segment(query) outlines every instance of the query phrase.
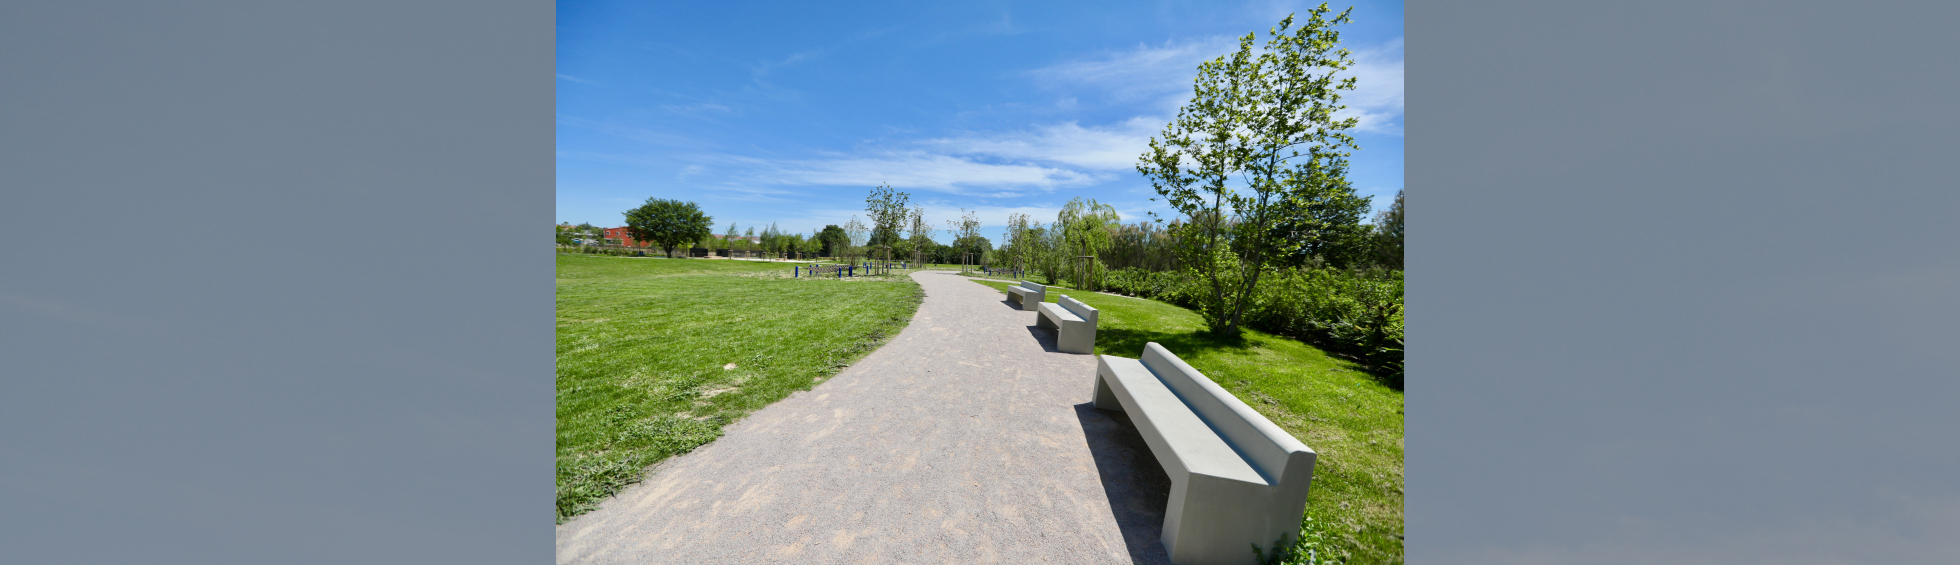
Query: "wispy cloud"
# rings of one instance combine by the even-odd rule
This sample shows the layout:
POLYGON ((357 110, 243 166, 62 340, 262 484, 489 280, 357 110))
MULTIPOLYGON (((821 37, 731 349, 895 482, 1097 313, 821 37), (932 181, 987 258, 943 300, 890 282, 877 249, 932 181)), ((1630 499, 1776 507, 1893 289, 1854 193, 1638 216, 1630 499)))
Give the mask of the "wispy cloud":
POLYGON ((690 116, 699 116, 709 113, 729 113, 733 110, 725 105, 709 102, 700 102, 689 104, 678 104, 662 105, 661 108, 671 113, 690 116))
POLYGON ((1032 130, 994 134, 972 134, 925 140, 920 144, 956 155, 981 155, 1005 159, 1057 163, 1086 169, 1110 171, 1132 169, 1147 146, 1148 140, 1163 125, 1163 120, 1137 117, 1120 123, 1101 127, 1084 127, 1073 121, 1050 125, 1035 126, 1032 130))
MULTIPOLYGON (((1087 88, 1101 91, 1120 101, 1150 101, 1148 105, 1166 119, 1188 100, 1191 86, 1199 64, 1237 50, 1236 38, 1224 36, 1168 41, 1160 45, 1142 45, 1126 50, 1105 52, 1028 71, 1028 76, 1045 85, 1060 88, 1087 88)), ((1403 40, 1398 38, 1377 46, 1349 46, 1355 64, 1338 76, 1357 78, 1356 90, 1345 92, 1341 103, 1349 107, 1337 116, 1360 118, 1356 131, 1400 135, 1403 109, 1403 40)))
POLYGON ((1028 75, 1039 82, 1055 86, 1087 86, 1105 91, 1118 100, 1131 100, 1153 98, 1188 91, 1199 64, 1235 49, 1235 39, 1224 36, 1167 41, 1160 45, 1139 45, 1129 50, 1107 51, 1029 71, 1028 75))
POLYGON ((671 133, 610 122, 571 117, 561 116, 556 119, 557 124, 606 134, 634 141, 660 145, 699 148, 704 143, 690 137, 671 133))
POLYGON ((1340 76, 1357 78, 1356 88, 1343 96, 1342 103, 1348 107, 1340 117, 1352 116, 1361 118, 1356 131, 1401 135, 1402 131, 1401 121, 1404 104, 1404 87, 1403 38, 1397 38, 1379 47, 1351 49, 1354 64, 1340 76))
POLYGON ((886 184, 903 189, 919 189, 973 196, 1000 196, 980 189, 989 188, 1033 188, 1047 190, 1063 187, 1087 185, 1104 180, 1095 175, 1061 168, 1015 163, 991 163, 924 151, 896 151, 878 154, 777 162, 753 161, 771 169, 760 174, 761 180, 783 184, 841 186, 845 185, 868 186, 886 184))
POLYGON ((558 74, 555 76, 559 79, 590 85, 597 85, 600 84, 594 81, 564 74, 558 74))

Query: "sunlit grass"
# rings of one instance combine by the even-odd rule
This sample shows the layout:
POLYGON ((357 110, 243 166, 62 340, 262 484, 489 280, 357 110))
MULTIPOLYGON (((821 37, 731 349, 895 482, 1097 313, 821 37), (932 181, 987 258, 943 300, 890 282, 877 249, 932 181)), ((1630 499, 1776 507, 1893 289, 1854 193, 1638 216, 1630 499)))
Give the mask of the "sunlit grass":
MULTIPOLYGON (((1329 550, 1348 553, 1351 563, 1400 563, 1402 559, 1403 505, 1403 394, 1379 383, 1352 362, 1332 356, 1299 341, 1246 329, 1242 338, 1226 339, 1207 333, 1202 318, 1194 311, 1151 300, 1070 290, 1063 286, 1050 286, 1046 301, 1055 302, 1063 292, 1099 310, 1095 353, 1137 358, 1147 342, 1157 342, 1318 452, 1309 499, 1308 516, 1313 523, 1307 536, 1320 538, 1323 557, 1329 550)), ((1004 293, 1010 283, 974 280, 1004 293)))
POLYGON ((647 466, 715 439, 723 425, 829 377, 883 343, 908 323, 923 295, 910 278, 791 279, 791 264, 743 261, 614 257, 562 254, 557 257, 556 342, 558 522, 593 509, 597 502, 638 480, 647 466))

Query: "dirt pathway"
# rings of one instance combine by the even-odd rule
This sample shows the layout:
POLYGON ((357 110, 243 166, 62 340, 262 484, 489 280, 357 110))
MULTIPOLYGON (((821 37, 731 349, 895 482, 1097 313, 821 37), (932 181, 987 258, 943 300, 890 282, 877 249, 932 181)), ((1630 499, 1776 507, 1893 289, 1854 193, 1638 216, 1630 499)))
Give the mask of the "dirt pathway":
POLYGON ((1053 331, 1034 327, 1034 313, 1016 309, 998 292, 949 272, 924 271, 911 275, 927 293, 913 320, 893 341, 811 391, 798 393, 729 426, 724 437, 689 454, 666 461, 648 479, 556 529, 559 563, 1168 563, 1157 540, 1169 483, 1138 434, 1122 416, 1091 409, 1094 357, 1055 352, 1053 331))

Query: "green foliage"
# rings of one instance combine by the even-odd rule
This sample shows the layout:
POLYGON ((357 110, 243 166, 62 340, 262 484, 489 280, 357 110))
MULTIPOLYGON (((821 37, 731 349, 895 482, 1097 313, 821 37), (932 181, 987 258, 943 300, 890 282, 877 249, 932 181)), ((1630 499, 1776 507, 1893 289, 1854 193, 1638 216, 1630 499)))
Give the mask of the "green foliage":
POLYGON ((1120 217, 1113 206, 1099 203, 1093 199, 1074 198, 1059 212, 1056 224, 1062 235, 1062 257, 1064 268, 1077 288, 1092 290, 1099 289, 1106 269, 1099 256, 1107 251, 1113 244, 1113 232, 1120 223, 1120 217), (1081 257, 1095 257, 1089 260, 1081 257))
POLYGON ((849 245, 849 238, 844 229, 836 225, 827 225, 815 235, 815 239, 820 242, 821 248, 817 251, 824 255, 841 256, 843 248, 849 245))
POLYGON ((671 258, 674 247, 682 247, 712 233, 712 218, 704 214, 694 202, 649 198, 644 205, 625 212, 626 230, 632 239, 657 245, 671 258))
POLYGON ((992 248, 992 243, 979 232, 981 223, 976 212, 963 210, 959 221, 948 221, 949 229, 955 237, 951 246, 952 262, 973 265, 981 265, 992 248), (970 252, 971 256, 961 255, 970 252))
MULTIPOLYGON (((1249 327, 1305 341, 1360 361, 1381 377, 1384 383, 1399 390, 1403 380, 1403 285, 1401 272, 1381 269, 1355 270, 1325 268, 1317 269, 1289 269, 1272 272, 1262 280, 1244 319, 1249 327)), ((1203 280, 1187 271, 1153 272, 1134 268, 1110 272, 1107 287, 1112 292, 1156 300, 1196 310, 1207 306, 1211 296, 1203 280)))
POLYGON ((1175 235, 1180 225, 1175 221, 1169 229, 1160 226, 1157 222, 1142 221, 1135 224, 1117 225, 1113 231, 1111 249, 1102 257, 1106 266, 1114 270, 1127 269, 1139 269, 1155 271, 1165 271, 1178 269, 1175 235))
POLYGON ((909 210, 909 194, 896 191, 888 185, 881 185, 872 189, 866 200, 866 211, 870 221, 867 245, 875 246, 892 245, 901 240, 901 233, 905 226, 909 210))
POLYGON ((1374 259, 1377 264, 1396 269, 1403 268, 1403 191, 1399 190, 1391 207, 1382 211, 1375 219, 1374 228, 1372 232, 1374 259))
POLYGON ((1308 20, 1289 36, 1293 15, 1281 20, 1262 50, 1254 50, 1255 32, 1241 38, 1239 52, 1200 64, 1191 100, 1158 138, 1153 137, 1138 167, 1163 199, 1187 219, 1179 232, 1183 264, 1207 279, 1213 294, 1199 308, 1213 331, 1236 335, 1245 308, 1270 258, 1294 253, 1302 242, 1273 236, 1273 225, 1309 203, 1315 195, 1345 184, 1346 151, 1355 145, 1345 130, 1356 126, 1357 118, 1335 119, 1341 91, 1354 89, 1354 78, 1335 81, 1334 74, 1351 66, 1348 50, 1338 48, 1339 35, 1332 27, 1348 21, 1348 10, 1327 20, 1328 8, 1324 3, 1310 12, 1308 20), (1235 183, 1245 185, 1248 194, 1232 187, 1235 183))
MULTIPOLYGON (((1345 177, 1344 171, 1327 172, 1327 179, 1315 186, 1301 191, 1304 206, 1286 208, 1273 226, 1273 237, 1290 241, 1298 245, 1293 253, 1275 257, 1276 263, 1284 266, 1297 267, 1315 264, 1324 264, 1340 268, 1361 267, 1374 263, 1372 230, 1361 221, 1368 213, 1369 201, 1356 193, 1345 177)), ((1345 167, 1345 163, 1335 162, 1331 166, 1345 167)))
MULTIPOLYGON (((1237 336, 1224 336, 1208 331, 1201 316, 1187 309, 1157 301, 1055 289, 1048 294, 1051 303, 1064 293, 1100 310, 1095 353, 1135 357, 1149 341, 1159 343, 1318 453, 1305 516, 1296 543, 1278 552, 1286 563, 1400 563, 1402 558, 1403 508, 1403 394, 1360 370, 1359 364, 1296 340, 1249 328, 1237 336)), ((980 284, 1004 291, 1012 283, 976 280, 980 284)))

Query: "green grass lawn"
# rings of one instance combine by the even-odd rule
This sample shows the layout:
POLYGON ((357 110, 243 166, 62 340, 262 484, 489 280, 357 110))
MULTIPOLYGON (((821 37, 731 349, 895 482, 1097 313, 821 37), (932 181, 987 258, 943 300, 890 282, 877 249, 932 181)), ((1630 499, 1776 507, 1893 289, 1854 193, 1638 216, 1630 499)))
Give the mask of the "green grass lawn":
POLYGON ((638 480, 647 466, 715 439, 723 425, 831 376, 894 336, 909 322, 924 294, 910 278, 793 279, 790 264, 718 260, 614 257, 559 253, 556 260, 557 521, 594 509, 597 502, 638 480))
MULTIPOLYGON (((1317 455, 1303 538, 1319 544, 1321 556, 1348 554, 1350 563, 1402 563, 1403 505, 1403 394, 1378 383, 1357 365, 1291 339, 1245 329, 1243 339, 1224 339, 1209 334, 1197 312, 1156 301, 1088 292, 1073 292, 1062 286, 1050 286, 1046 301, 1055 302, 1063 292, 1099 310, 1095 353, 1137 358, 1147 342, 1159 343, 1316 451, 1317 455)), ((1003 292, 1011 283, 975 280, 1003 292)))

